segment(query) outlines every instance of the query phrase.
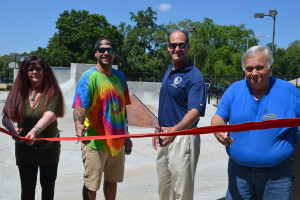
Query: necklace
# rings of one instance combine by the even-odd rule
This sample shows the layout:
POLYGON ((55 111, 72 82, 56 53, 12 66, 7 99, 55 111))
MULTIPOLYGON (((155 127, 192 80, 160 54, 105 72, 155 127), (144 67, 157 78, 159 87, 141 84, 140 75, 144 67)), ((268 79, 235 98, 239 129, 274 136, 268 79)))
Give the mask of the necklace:
POLYGON ((30 101, 34 102, 36 97, 38 93, 39 92, 32 91, 32 95, 30 99, 30 101))

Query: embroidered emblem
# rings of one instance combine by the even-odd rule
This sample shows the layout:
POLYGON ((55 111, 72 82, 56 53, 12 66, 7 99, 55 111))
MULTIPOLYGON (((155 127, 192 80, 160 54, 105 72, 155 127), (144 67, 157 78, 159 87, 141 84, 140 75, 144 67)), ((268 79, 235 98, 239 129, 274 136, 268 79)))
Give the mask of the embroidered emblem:
POLYGON ((182 82, 182 78, 180 77, 175 77, 173 83, 174 84, 170 84, 174 87, 177 88, 177 85, 181 83, 182 82))

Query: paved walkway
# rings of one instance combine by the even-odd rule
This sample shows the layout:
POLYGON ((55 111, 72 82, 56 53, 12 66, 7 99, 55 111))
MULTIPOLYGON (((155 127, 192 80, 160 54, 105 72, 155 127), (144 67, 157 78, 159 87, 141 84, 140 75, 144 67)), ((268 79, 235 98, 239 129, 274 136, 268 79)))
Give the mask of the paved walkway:
MULTIPOLYGON (((158 199, 157 178, 155 162, 157 153, 152 147, 151 142, 151 138, 133 138, 133 150, 130 156, 126 156, 125 177, 123 183, 118 184, 117 199, 124 200, 153 200, 158 199)), ((201 135, 201 152, 196 174, 195 189, 194 200, 215 200, 222 199, 225 195, 227 184, 227 163, 228 157, 223 146, 218 143, 212 134, 201 135)), ((81 159, 80 143, 72 142, 61 142, 61 154, 56 185, 55 200, 82 200, 81 191, 83 183, 83 169, 81 159)), ((0 175, 1 179, 0 186, 0 200, 13 200, 20 199, 20 187, 18 170, 15 164, 14 149, 14 141, 7 135, 0 133, 0 175)), ((74 136, 74 123, 72 117, 72 110, 68 104, 66 116, 62 119, 59 119, 59 129, 62 131, 60 136, 74 136)), ((216 109, 213 105, 209 104, 207 107, 206 116, 199 122, 198 126, 209 126, 211 118, 214 114, 216 109)), ((151 133, 155 130, 151 128, 135 127, 129 127, 130 134, 145 133, 151 133)), ((0 110, 2 111, 6 98, 7 92, 0 92, 0 110)), ((40 185, 38 182, 37 189, 36 199, 40 199, 40 185)), ((102 186, 97 195, 97 199, 104 199, 102 193, 102 186)), ((0 126, 3 127, 2 122, 0 126)))

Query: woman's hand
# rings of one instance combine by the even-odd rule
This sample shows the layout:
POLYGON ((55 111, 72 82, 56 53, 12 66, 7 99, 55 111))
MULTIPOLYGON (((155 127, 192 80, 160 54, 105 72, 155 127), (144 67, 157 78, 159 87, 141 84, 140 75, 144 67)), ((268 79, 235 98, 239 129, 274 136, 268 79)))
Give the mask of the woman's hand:
POLYGON ((26 141, 27 144, 31 146, 34 142, 37 136, 47 127, 53 122, 55 121, 57 117, 56 116, 54 112, 50 111, 46 111, 43 115, 43 116, 36 124, 28 133, 25 137, 26 138, 30 139, 30 141, 26 141))
MULTIPOLYGON (((4 115, 2 119, 2 123, 10 133, 16 136, 19 136, 22 131, 23 133, 23 130, 24 129, 15 127, 14 123, 6 114, 5 112, 4 115)), ((23 142, 23 141, 15 137, 12 137, 12 139, 13 139, 17 142, 23 142)))
POLYGON ((31 140, 25 142, 30 146, 34 144, 33 143, 35 142, 36 137, 40 132, 40 128, 36 126, 24 137, 29 139, 31 140))
MULTIPOLYGON (((17 136, 20 136, 23 131, 23 128, 20 128, 14 127, 14 131, 12 132, 11 133, 17 136)), ((23 143, 23 140, 20 139, 15 137, 12 137, 15 141, 19 143, 23 143)))

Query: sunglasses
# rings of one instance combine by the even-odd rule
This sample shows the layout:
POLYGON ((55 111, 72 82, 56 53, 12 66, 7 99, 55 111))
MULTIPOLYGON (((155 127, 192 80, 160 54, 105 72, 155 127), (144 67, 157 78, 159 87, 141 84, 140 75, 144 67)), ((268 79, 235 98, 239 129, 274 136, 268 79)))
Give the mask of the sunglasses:
POLYGON ((98 48, 98 52, 101 53, 105 53, 106 51, 110 54, 111 54, 115 51, 114 50, 113 48, 98 48))
POLYGON ((178 46, 178 47, 182 49, 186 47, 185 46, 189 43, 169 43, 169 48, 174 49, 178 46))
POLYGON ((30 69, 29 67, 26 71, 31 73, 35 70, 37 72, 39 72, 43 70, 43 68, 41 67, 31 67, 30 69))

